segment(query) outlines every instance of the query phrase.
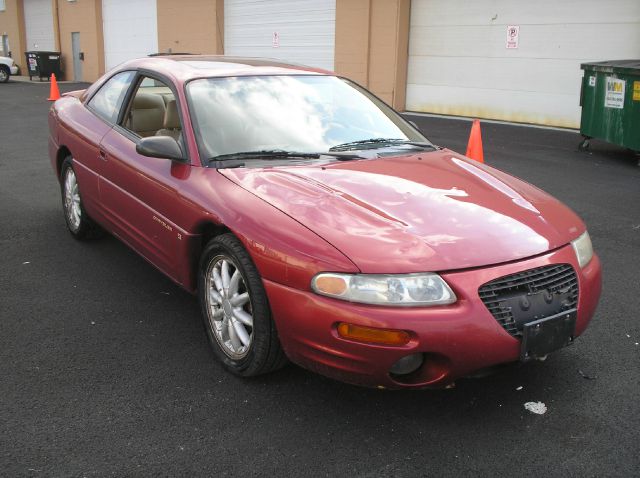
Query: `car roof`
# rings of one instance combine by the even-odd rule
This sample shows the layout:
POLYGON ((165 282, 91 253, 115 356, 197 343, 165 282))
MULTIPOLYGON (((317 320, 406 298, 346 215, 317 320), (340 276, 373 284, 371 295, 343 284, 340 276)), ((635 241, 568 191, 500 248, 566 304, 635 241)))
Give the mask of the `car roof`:
POLYGON ((333 75, 331 71, 281 61, 276 59, 228 56, 218 55, 201 55, 180 54, 176 55, 156 55, 129 61, 121 65, 119 69, 147 69, 173 77, 182 81, 187 81, 194 78, 213 77, 240 76, 267 75, 293 75, 308 74, 333 75))

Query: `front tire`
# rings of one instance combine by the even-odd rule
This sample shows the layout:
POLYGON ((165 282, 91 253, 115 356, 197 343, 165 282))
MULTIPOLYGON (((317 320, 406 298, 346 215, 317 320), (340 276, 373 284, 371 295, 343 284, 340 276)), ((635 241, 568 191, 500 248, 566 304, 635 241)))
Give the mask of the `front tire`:
POLYGON ((229 371, 240 376, 249 377, 271 372, 281 368, 286 362, 271 315, 267 297, 259 274, 249 255, 240 242, 233 234, 224 234, 211 240, 204 249, 200 262, 198 281, 199 296, 204 324, 213 352, 229 371))
POLYGON ((84 209, 81 198, 79 184, 73 168, 72 159, 69 155, 62 163, 60 180, 61 186, 62 202, 65 219, 68 228, 73 237, 80 240, 84 240, 97 238, 103 235, 102 230, 93 222, 84 209))

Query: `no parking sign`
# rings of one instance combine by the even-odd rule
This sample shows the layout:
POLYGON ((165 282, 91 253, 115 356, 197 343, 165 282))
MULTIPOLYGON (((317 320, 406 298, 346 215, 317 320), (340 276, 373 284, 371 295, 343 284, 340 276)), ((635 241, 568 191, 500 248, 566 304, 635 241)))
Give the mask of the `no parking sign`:
POLYGON ((509 49, 517 49, 519 42, 519 25, 510 25, 507 27, 507 31, 506 48, 509 49))

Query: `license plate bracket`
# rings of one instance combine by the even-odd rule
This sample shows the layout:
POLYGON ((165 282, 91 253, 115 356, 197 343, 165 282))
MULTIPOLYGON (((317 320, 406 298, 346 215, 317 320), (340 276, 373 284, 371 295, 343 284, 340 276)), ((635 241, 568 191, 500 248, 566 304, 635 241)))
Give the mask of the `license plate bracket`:
POLYGON ((520 360, 525 361, 545 356, 549 353, 564 347, 572 343, 575 336, 575 327, 577 315, 576 309, 571 309, 555 315, 530 322, 523 326, 523 335, 521 349, 520 360))

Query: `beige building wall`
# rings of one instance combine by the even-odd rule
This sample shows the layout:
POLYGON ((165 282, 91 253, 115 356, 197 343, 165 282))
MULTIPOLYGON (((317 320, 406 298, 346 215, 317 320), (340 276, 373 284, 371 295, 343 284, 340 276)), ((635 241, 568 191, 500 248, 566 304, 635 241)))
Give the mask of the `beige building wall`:
POLYGON ((401 110, 405 109, 409 25, 411 0, 336 0, 336 9, 335 69, 338 74, 350 78, 366 87, 396 109, 401 110))
POLYGON ((177 2, 173 0, 157 0, 158 42, 159 52, 218 54, 222 54, 224 35, 223 29, 224 17, 224 0, 191 0, 187 2, 177 2))
POLYGON ((337 73, 367 87, 369 82, 369 59, 371 0, 336 0, 335 53, 334 68, 337 73))
POLYGON ((24 27, 24 17, 22 4, 22 0, 6 0, 5 4, 6 8, 4 11, 0 11, 0 35, 8 35, 10 51, 15 62, 20 68, 22 75, 26 71, 26 67, 24 54, 26 41, 24 27))
POLYGON ((54 0, 54 22, 57 14, 57 24, 58 34, 56 38, 59 42, 62 55, 62 69, 65 74, 65 80, 74 79, 71 33, 80 32, 80 47, 85 56, 82 67, 82 81, 94 82, 104 71, 104 50, 102 28, 102 0, 78 0, 71 2, 64 0, 54 0))

